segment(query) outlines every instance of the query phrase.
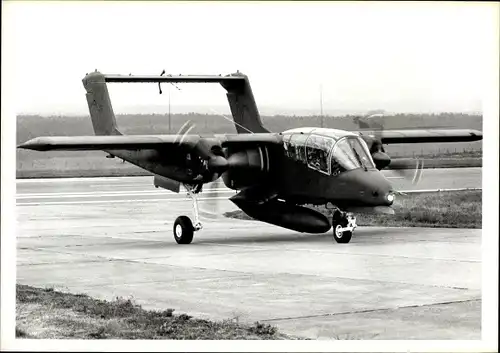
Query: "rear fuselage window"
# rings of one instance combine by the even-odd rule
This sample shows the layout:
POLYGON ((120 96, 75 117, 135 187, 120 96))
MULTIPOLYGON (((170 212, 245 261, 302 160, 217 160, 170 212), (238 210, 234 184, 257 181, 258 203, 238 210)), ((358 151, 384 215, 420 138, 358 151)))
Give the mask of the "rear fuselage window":
POLYGON ((301 162, 306 163, 305 145, 308 135, 300 134, 293 134, 290 138, 284 137, 284 144, 286 152, 288 157, 301 162))
POLYGON ((311 134, 307 141, 306 146, 307 163, 310 168, 315 169, 324 173, 329 174, 329 154, 332 147, 335 141, 331 138, 323 136, 311 134))

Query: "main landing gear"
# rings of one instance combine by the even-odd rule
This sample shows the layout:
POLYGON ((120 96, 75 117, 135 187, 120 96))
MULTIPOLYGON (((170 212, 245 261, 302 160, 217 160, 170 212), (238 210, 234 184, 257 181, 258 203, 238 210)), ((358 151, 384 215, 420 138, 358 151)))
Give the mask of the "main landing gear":
POLYGON ((337 243, 349 243, 352 237, 353 231, 357 227, 356 222, 356 217, 351 213, 341 211, 337 209, 334 211, 332 219, 333 237, 337 243))
POLYGON ((194 220, 194 225, 190 218, 184 215, 177 217, 174 223, 173 230, 174 238, 178 244, 190 244, 192 241, 194 236, 194 232, 199 230, 203 228, 199 216, 198 202, 197 197, 202 188, 202 184, 194 185, 189 185, 185 184, 184 186, 187 190, 189 196, 193 202, 194 220))

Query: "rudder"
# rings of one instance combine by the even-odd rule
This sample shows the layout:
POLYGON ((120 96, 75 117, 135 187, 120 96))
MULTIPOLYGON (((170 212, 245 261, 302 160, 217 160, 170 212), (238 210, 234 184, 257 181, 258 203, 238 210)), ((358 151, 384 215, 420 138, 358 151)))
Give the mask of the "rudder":
POLYGON ((227 96, 231 111, 235 124, 236 129, 238 134, 247 133, 268 133, 269 131, 263 126, 250 84, 247 76, 239 72, 231 75, 232 76, 240 76, 244 77, 244 80, 220 82, 221 84, 227 91, 227 96))
POLYGON ((115 116, 112 107, 111 102, 104 75, 97 71, 86 75, 82 81, 85 89, 87 93, 86 94, 87 101, 95 135, 118 135, 122 134, 118 130, 115 116))

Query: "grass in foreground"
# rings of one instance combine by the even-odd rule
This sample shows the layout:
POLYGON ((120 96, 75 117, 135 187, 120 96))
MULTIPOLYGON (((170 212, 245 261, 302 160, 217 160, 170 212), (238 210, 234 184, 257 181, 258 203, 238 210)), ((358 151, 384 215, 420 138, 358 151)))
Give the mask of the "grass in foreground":
POLYGON ((187 314, 173 315, 174 310, 156 311, 145 310, 128 299, 117 298, 113 301, 98 300, 82 294, 63 293, 49 288, 44 289, 23 285, 16 285, 16 292, 17 303, 16 308, 16 338, 73 339, 182 339, 193 340, 197 339, 220 340, 247 339, 296 339, 280 333, 274 326, 257 322, 252 326, 241 325, 231 320, 216 322, 193 318, 187 314))
MULTIPOLYGON (((374 214, 357 214, 357 222, 359 226, 415 227, 471 228, 482 228, 482 190, 467 190, 465 191, 446 191, 431 193, 414 193, 403 196, 397 196, 393 207, 396 215, 374 214)), ((239 210, 225 213, 225 217, 250 220, 251 218, 239 210)), ((331 212, 322 206, 320 207, 311 206, 326 215, 330 216, 331 212)))

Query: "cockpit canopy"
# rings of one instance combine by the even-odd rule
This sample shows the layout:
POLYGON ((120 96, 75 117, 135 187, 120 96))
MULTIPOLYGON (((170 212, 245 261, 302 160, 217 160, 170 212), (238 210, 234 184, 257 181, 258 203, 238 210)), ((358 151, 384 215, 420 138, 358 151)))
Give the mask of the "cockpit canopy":
POLYGON ((311 168, 328 175, 337 175, 342 172, 359 168, 374 169, 375 165, 372 159, 367 145, 358 135, 342 130, 314 128, 288 130, 284 132, 284 147, 288 157, 306 164, 311 168))

